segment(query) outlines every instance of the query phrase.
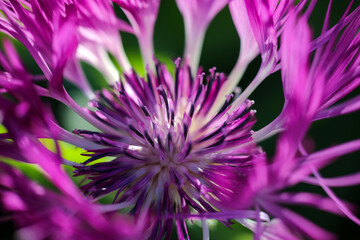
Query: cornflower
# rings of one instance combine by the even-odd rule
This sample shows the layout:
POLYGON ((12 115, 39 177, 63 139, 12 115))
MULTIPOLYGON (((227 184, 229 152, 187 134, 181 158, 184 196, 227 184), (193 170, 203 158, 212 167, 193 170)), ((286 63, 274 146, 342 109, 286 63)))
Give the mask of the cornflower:
POLYGON ((0 1, 1 12, 0 28, 3 32, 21 42, 28 50, 44 75, 35 76, 27 72, 11 43, 4 39, 4 53, 0 55, 2 70, 0 76, 0 113, 7 132, 0 135, 0 155, 25 164, 34 164, 41 169, 59 192, 42 188, 9 166, 4 166, 0 176, 5 180, 0 192, 3 209, 17 225, 19 238, 54 239, 59 237, 71 239, 98 239, 105 236, 116 239, 170 239, 174 223, 178 239, 189 239, 186 220, 202 220, 203 239, 209 239, 208 219, 215 219, 228 226, 235 220, 254 232, 255 239, 297 239, 303 236, 315 239, 331 239, 333 235, 292 210, 282 205, 305 205, 349 218, 360 226, 360 221, 355 215, 351 206, 338 198, 329 187, 359 185, 358 174, 342 177, 339 184, 321 177, 319 170, 332 162, 335 158, 360 149, 360 140, 356 140, 313 153, 305 152, 302 142, 313 121, 352 112, 359 109, 358 96, 336 106, 331 106, 359 86, 360 6, 351 12, 351 4, 337 24, 329 29, 330 3, 321 35, 313 40, 307 22, 316 2, 265 0, 211 0, 175 1, 184 19, 186 38, 184 56, 175 60, 175 74, 171 74, 168 68, 154 58, 153 40, 155 24, 161 0, 115 0, 111 1, 85 0, 0 1), (229 77, 213 68, 206 75, 199 64, 205 33, 213 18, 228 5, 241 42, 239 57, 229 77), (275 120, 257 132, 252 130, 256 120, 250 95, 269 75, 281 70, 285 101, 283 110, 275 120), (61 127, 44 101, 44 97, 62 102, 98 130, 79 129, 69 132, 61 127), (124 51, 119 31, 134 34, 137 38, 143 59, 145 76, 141 76, 133 70, 124 51), (100 70, 108 82, 108 87, 93 91, 81 67, 82 60, 100 70), (62 154, 58 140, 84 149, 87 160, 80 163, 67 160, 62 154), (260 53, 261 63, 258 73, 243 92, 237 86, 248 66, 260 53), (320 185, 328 196, 304 192, 288 193, 287 189, 301 182, 320 185), (78 87, 89 99, 88 107, 82 107, 70 95, 64 85, 64 78, 78 87), (269 158, 259 145, 261 141, 280 132, 275 157, 269 158), (61 166, 73 168, 74 177, 84 176, 78 190, 61 166), (40 137, 55 140, 55 151, 50 151, 40 141, 40 137), (130 23, 117 18, 112 5, 117 3, 130 23), (96 202, 109 194, 113 194, 113 204, 105 205, 96 202), (57 217, 68 220, 72 224, 58 224, 57 217), (51 216, 51 221, 46 221, 47 214, 51 216))

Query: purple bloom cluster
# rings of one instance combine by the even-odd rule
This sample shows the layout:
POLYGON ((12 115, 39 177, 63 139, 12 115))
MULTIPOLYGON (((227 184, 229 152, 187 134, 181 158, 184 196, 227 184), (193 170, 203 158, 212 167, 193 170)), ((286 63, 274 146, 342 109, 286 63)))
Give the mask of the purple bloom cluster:
POLYGON ((289 206, 308 206, 333 214, 346 217, 360 225, 355 206, 338 198, 331 188, 359 185, 359 173, 332 178, 323 178, 319 171, 344 155, 360 150, 360 139, 336 145, 320 151, 308 153, 302 143, 313 122, 357 111, 360 107, 358 96, 339 102, 360 85, 360 6, 352 6, 353 0, 336 25, 330 26, 331 0, 320 36, 313 39, 308 20, 317 2, 283 0, 175 0, 184 20, 186 39, 183 59, 176 59, 174 74, 154 58, 153 41, 154 28, 161 0, 115 0, 111 1, 89 0, 0 0, 0 30, 26 47, 41 70, 42 75, 33 75, 26 70, 11 41, 5 37, 0 55, 0 121, 6 131, 0 135, 0 211, 5 214, 0 221, 13 221, 16 238, 22 239, 170 239, 174 225, 179 239, 189 239, 187 220, 202 220, 203 239, 209 239, 208 219, 215 219, 227 226, 236 221, 253 231, 255 239, 332 239, 337 237, 306 218, 289 206), (199 65, 205 33, 212 19, 227 5, 241 41, 241 46, 238 60, 228 77, 212 68, 207 75, 199 65), (285 100, 282 112, 268 125, 257 131, 252 130, 256 120, 250 95, 268 76, 280 70, 285 100), (46 98, 61 102, 98 130, 79 129, 69 132, 56 122, 46 98), (137 37, 143 59, 145 76, 141 76, 133 70, 123 48, 119 31, 133 34, 137 37), (108 86, 100 91, 93 91, 81 66, 84 61, 98 69, 108 81, 108 86), (255 77, 244 91, 237 87, 246 69, 257 55, 261 55, 261 65, 255 77), (81 163, 69 161, 61 150, 61 141, 83 149, 87 160, 81 163), (65 79, 80 89, 89 100, 88 107, 82 107, 70 96, 64 85, 65 79), (22 172, 18 166, 33 166, 46 176, 52 187, 43 186, 22 172), (268 157, 261 147, 261 141, 279 133, 274 157, 268 157), (320 186, 325 194, 287 191, 300 183, 320 186), (123 11, 129 23, 117 18, 114 9, 115 3, 123 11), (64 170, 65 165, 73 171, 73 178, 84 177, 78 186, 64 170), (112 204, 100 204, 99 200, 110 194, 114 197, 112 204), (54 149, 45 146, 41 140, 45 138, 53 141, 54 149))

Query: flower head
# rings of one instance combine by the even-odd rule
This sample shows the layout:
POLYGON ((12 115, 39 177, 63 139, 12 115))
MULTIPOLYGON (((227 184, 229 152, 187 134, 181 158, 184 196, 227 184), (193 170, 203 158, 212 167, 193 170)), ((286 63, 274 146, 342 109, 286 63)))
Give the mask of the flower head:
POLYGON ((4 40, 4 53, 0 53, 0 120, 7 132, 0 134, 0 156, 13 159, 6 162, 21 166, 35 165, 49 179, 56 190, 41 187, 9 166, 0 163, 0 199, 3 212, 9 215, 21 232, 36 239, 51 238, 81 239, 118 238, 170 239, 174 221, 179 239, 189 239, 186 220, 202 220, 204 239, 209 239, 208 219, 216 219, 228 227, 233 219, 253 231, 255 239, 296 239, 304 236, 314 239, 332 239, 333 235, 287 205, 307 206, 348 218, 360 226, 360 220, 353 212, 353 206, 337 197, 330 187, 359 185, 358 173, 332 179, 323 178, 319 170, 333 162, 338 157, 360 149, 360 140, 354 140, 317 151, 308 153, 301 144, 313 121, 359 110, 359 96, 335 106, 330 106, 359 86, 359 28, 360 24, 359 7, 350 13, 350 5, 337 24, 329 28, 330 6, 320 36, 313 40, 307 22, 316 2, 265 0, 213 0, 175 1, 184 19, 186 39, 183 63, 176 59, 174 73, 154 59, 153 38, 160 0, 123 0, 103 1, 99 0, 33 1, 2 0, 0 4, 1 14, 0 29, 24 44, 45 76, 35 76, 27 72, 10 41, 4 40), (241 42, 239 59, 229 77, 212 69, 206 75, 199 64, 203 40, 208 26, 217 13, 228 5, 241 42), (267 77, 280 69, 285 99, 283 110, 275 120, 257 132, 251 131, 255 123, 253 104, 248 98, 267 77), (47 100, 60 102, 98 130, 76 129, 72 132, 65 130, 56 121, 47 100), (144 79, 133 70, 123 49, 119 30, 134 34, 138 40, 146 71, 144 79), (81 66, 83 60, 91 64, 105 76, 109 85, 96 92, 92 90, 81 66), (248 66, 259 53, 262 58, 258 72, 243 91, 236 87, 248 66), (280 132, 274 157, 266 156, 260 146, 261 140, 280 132), (304 191, 287 191, 300 182, 320 186, 327 196, 304 191), (68 80, 88 97, 89 107, 83 107, 71 93, 64 79, 68 80), (62 141, 84 149, 83 156, 73 151, 70 157, 63 149, 62 141), (62 165, 72 168, 76 177, 84 176, 78 187, 67 174, 62 165), (130 25, 116 17, 113 3, 117 4, 129 20, 130 25), (113 204, 100 204, 97 200, 106 201, 107 194, 113 194, 113 204), (42 138, 48 138, 54 147, 43 144, 42 138))
POLYGON ((208 76, 200 75, 193 80, 189 68, 177 67, 174 81, 164 66, 157 64, 157 76, 148 75, 148 82, 135 74, 125 75, 125 80, 109 90, 105 90, 98 94, 98 99, 90 103, 95 109, 93 114, 114 129, 113 133, 92 132, 84 130, 75 130, 76 133, 103 146, 99 149, 88 149, 91 158, 84 163, 89 166, 77 167, 76 175, 87 175, 91 181, 82 187, 84 192, 96 197, 116 191, 115 201, 131 207, 136 216, 144 212, 160 218, 157 228, 159 234, 167 228, 176 214, 190 214, 191 208, 199 213, 212 212, 227 208, 227 203, 242 194, 243 207, 247 205, 244 190, 238 183, 246 182, 247 174, 253 163, 261 153, 251 141, 252 127, 255 122, 254 111, 250 109, 252 102, 248 100, 231 110, 231 103, 238 93, 230 95, 218 113, 212 116, 208 116, 208 111, 221 86, 226 80, 226 76, 211 69, 208 76), (95 160, 105 156, 113 157, 112 161, 90 164, 95 160))

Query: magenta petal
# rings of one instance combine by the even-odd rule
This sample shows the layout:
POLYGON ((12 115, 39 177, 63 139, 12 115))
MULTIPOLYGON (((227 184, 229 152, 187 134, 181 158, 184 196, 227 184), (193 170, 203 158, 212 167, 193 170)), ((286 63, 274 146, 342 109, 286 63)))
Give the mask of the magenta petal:
POLYGON ((276 166, 274 170, 284 177, 290 173, 296 165, 294 158, 300 143, 310 125, 311 121, 319 106, 319 102, 322 92, 322 80, 320 75, 314 83, 309 76, 308 62, 311 34, 305 18, 299 17, 293 11, 290 16, 286 24, 282 38, 282 46, 281 53, 283 85, 285 97, 285 105, 281 115, 283 119, 283 126, 288 129, 279 139, 277 147, 278 151, 275 157, 276 166), (309 92, 310 87, 314 89, 314 92, 309 92))
MULTIPOLYGON (((274 202, 291 205, 300 205, 312 207, 317 209, 339 215, 344 216, 343 212, 339 210, 334 202, 329 198, 317 194, 302 192, 304 193, 298 193, 294 194, 284 193, 280 194, 277 196, 273 196, 272 198, 274 202)), ((349 204, 346 204, 350 207, 353 207, 349 204)), ((270 200, 271 197, 266 197, 270 200)))
POLYGON ((335 236, 327 231, 321 228, 310 221, 301 216, 294 212, 286 209, 282 209, 282 208, 274 204, 270 203, 267 203, 263 205, 264 207, 268 212, 281 219, 287 226, 294 227, 298 229, 304 233, 309 237, 312 239, 335 239, 335 236))
POLYGON ((347 217, 360 226, 360 219, 353 214, 348 208, 333 192, 328 186, 326 186, 322 180, 322 178, 319 173, 319 172, 312 168, 312 172, 319 182, 320 185, 328 195, 336 204, 338 207, 347 217))
POLYGON ((240 37, 241 43, 241 52, 246 55, 250 53, 254 53, 250 55, 254 55, 258 53, 259 49, 255 39, 248 15, 246 6, 244 1, 240 0, 234 0, 230 2, 229 7, 234 23, 240 37))
POLYGON ((51 82, 53 89, 51 90, 59 91, 62 87, 62 75, 67 62, 75 55, 76 50, 78 46, 78 40, 79 36, 77 30, 76 16, 77 12, 74 5, 70 5, 66 7, 66 12, 67 16, 64 18, 59 15, 56 24, 57 29, 54 34, 52 44, 54 53, 53 51, 52 59, 54 70, 54 74, 53 79, 49 82, 51 82))
POLYGON ((357 96, 353 98, 342 103, 336 105, 318 113, 315 117, 315 120, 318 120, 326 118, 335 117, 340 115, 347 114, 354 112, 360 109, 360 96, 357 96))
POLYGON ((177 5, 179 9, 183 16, 185 28, 185 33, 186 37, 185 42, 185 48, 184 57, 186 64, 190 65, 191 71, 194 77, 198 74, 198 68, 202 47, 203 42, 206 30, 209 24, 212 20, 218 13, 221 10, 231 1, 227 0, 176 0, 177 5))
POLYGON ((319 169, 329 164, 334 161, 337 157, 342 156, 349 153, 360 150, 360 140, 356 140, 345 143, 323 150, 313 153, 307 156, 300 160, 301 164, 297 170, 291 176, 289 181, 295 183, 299 181, 303 178, 311 173, 311 166, 315 167, 319 169))
POLYGON ((98 0, 86 1, 88 0, 80 0, 78 4, 79 18, 79 23, 80 45, 77 52, 77 58, 78 58, 91 64, 104 74, 110 84, 119 79, 119 73, 110 60, 107 55, 107 51, 113 55, 119 63, 123 71, 127 73, 131 72, 131 67, 123 48, 121 38, 119 35, 119 31, 128 32, 134 34, 134 29, 126 22, 117 18, 114 11, 112 2, 108 1, 98 0))
POLYGON ((73 198, 54 191, 49 190, 26 178, 21 173, 0 162, 0 200, 2 213, 5 213, 14 222, 14 226, 17 229, 16 234, 20 239, 29 239, 30 236, 34 239, 57 239, 59 238, 72 240, 79 239, 100 239, 104 237, 107 239, 145 239, 139 227, 135 226, 131 218, 127 218, 121 215, 113 216, 110 218, 98 211, 98 206, 90 203, 86 200, 74 201, 77 197, 73 196, 73 198))
MULTIPOLYGON (((331 178, 322 178, 322 183, 327 186, 330 187, 342 187, 349 186, 360 185, 360 173, 354 173, 356 174, 352 174, 344 176, 331 178)), ((316 185, 319 185, 319 181, 317 179, 308 177, 303 180, 304 184, 305 183, 316 185)))
POLYGON ((255 40, 256 40, 260 51, 263 57, 263 60, 267 59, 269 55, 275 54, 277 49, 277 38, 273 20, 268 1, 254 1, 246 0, 245 2, 250 24, 251 25, 255 40))
MULTIPOLYGON (((286 24, 282 38, 282 47, 281 52, 282 64, 282 77, 284 92, 287 100, 293 96, 294 96, 300 99, 300 95, 304 94, 308 79, 308 74, 309 70, 308 61, 310 50, 310 45, 311 35, 310 30, 304 18, 297 18, 295 14, 289 14, 291 15, 286 24)), ((305 97, 303 101, 307 100, 305 97)))
POLYGON ((149 66, 154 74, 155 70, 153 64, 154 53, 153 50, 153 38, 154 28, 160 4, 160 0, 148 0, 150 1, 142 0, 111 0, 116 3, 123 9, 131 24, 138 39, 143 59, 144 67, 149 66))

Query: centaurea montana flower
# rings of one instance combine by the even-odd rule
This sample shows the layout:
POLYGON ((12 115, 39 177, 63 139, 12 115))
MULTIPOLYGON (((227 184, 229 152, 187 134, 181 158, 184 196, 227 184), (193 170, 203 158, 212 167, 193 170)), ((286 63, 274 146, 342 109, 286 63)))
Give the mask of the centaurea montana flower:
MULTIPOLYGON (((148 76, 148 82, 134 74, 125 76, 126 81, 109 90, 103 90, 96 101, 90 103, 95 109, 93 115, 114 129, 112 133, 105 133, 82 130, 75 130, 76 133, 103 146, 98 149, 87 149, 91 157, 84 164, 88 164, 104 156, 112 156, 114 160, 77 168, 76 175, 87 175, 91 182, 81 187, 84 192, 95 198, 114 191, 118 191, 114 201, 128 207, 133 206, 134 215, 149 214, 155 218, 159 218, 151 238, 171 229, 173 216, 190 214, 190 209, 195 209, 199 214, 215 212, 219 209, 227 209, 230 200, 237 199, 247 206, 246 187, 246 176, 254 161, 262 156, 262 152, 251 142, 252 127, 255 122, 254 111, 250 109, 252 102, 246 101, 232 111, 231 101, 236 98, 236 94, 229 97, 216 115, 209 116, 208 111, 226 79, 223 74, 215 73, 215 69, 211 69, 211 74, 205 78, 202 74, 193 80, 190 69, 177 66, 174 81, 164 66, 157 65, 157 78, 148 76), (244 183, 244 189, 237 183, 244 183)), ((183 235, 187 232, 185 222, 181 221, 178 227, 183 235)))
MULTIPOLYGON (((0 155, 19 161, 38 165, 61 192, 43 191, 47 197, 43 199, 29 186, 33 183, 23 180, 24 185, 12 185, 0 193, 6 211, 12 215, 18 210, 15 222, 21 222, 21 214, 26 220, 33 211, 38 212, 36 223, 43 223, 46 210, 53 217, 60 215, 71 219, 72 225, 63 225, 49 220, 47 237, 54 239, 57 231, 65 233, 67 238, 97 239, 104 231, 112 237, 126 238, 169 239, 174 221, 179 239, 189 239, 186 220, 202 219, 204 239, 209 239, 208 219, 217 219, 229 227, 233 218, 253 231, 256 239, 298 239, 302 236, 318 239, 329 239, 334 236, 283 205, 306 205, 349 218, 358 224, 359 220, 351 211, 351 206, 337 198, 328 186, 335 186, 334 180, 323 179, 318 171, 340 156, 360 149, 359 139, 313 153, 306 153, 301 144, 313 120, 358 110, 357 97, 336 107, 329 107, 359 85, 359 7, 349 14, 350 7, 335 26, 328 29, 329 10, 321 35, 311 42, 311 36, 307 21, 315 5, 315 0, 305 9, 306 1, 299 2, 270 0, 220 1, 206 0, 176 1, 184 18, 186 39, 184 58, 175 60, 175 72, 174 77, 166 66, 154 60, 153 36, 160 0, 68 1, 9 1, 0 1, 3 17, 0 22, 0 28, 7 34, 23 43, 43 71, 44 77, 34 76, 26 71, 11 44, 5 40, 5 54, 0 54, 0 61, 3 68, 0 77, 2 123, 8 131, 0 136, 0 155), (217 13, 228 4, 242 44, 238 61, 229 77, 213 68, 207 76, 198 65, 206 29, 217 13), (249 95, 271 74, 281 69, 285 99, 283 111, 274 121, 258 132, 251 131, 256 120, 249 95), (63 103, 99 130, 76 129, 71 133, 60 127, 52 116, 50 108, 44 107, 41 96, 55 99, 63 103), (145 77, 141 77, 130 67, 118 34, 119 30, 134 33, 138 39, 146 72, 145 77), (37 138, 47 138, 64 141, 85 149, 88 160, 82 163, 70 162, 62 157, 58 143, 55 153, 46 148, 37 138), (98 92, 93 92, 80 66, 80 61, 86 61, 100 70, 108 81, 109 87, 98 92), (237 86, 248 65, 259 53, 262 61, 257 75, 243 93, 237 86), (81 89, 89 99, 89 108, 83 108, 69 95, 63 84, 64 77, 81 89), (273 159, 268 159, 257 143, 279 131, 283 131, 277 143, 277 150, 273 159), (287 193, 286 189, 300 182, 320 185, 330 197, 309 193, 287 193), (80 193, 61 168, 61 163, 74 168, 75 176, 85 176, 80 193), (119 5, 129 20, 130 25, 116 18, 112 6, 112 1, 119 5), (88 197, 95 201, 111 193, 115 194, 112 205, 98 205, 89 202, 88 197), (124 220, 119 210, 135 219, 136 224, 120 225, 124 220), (114 56, 123 73, 118 75, 107 53, 114 56), (17 192, 24 187, 29 189, 29 194, 21 196, 17 192), (17 201, 16 210, 8 199, 9 194, 17 201), (109 216, 116 216, 121 220, 111 223, 109 216), (47 80, 48 85, 36 84, 39 79, 47 80), (37 201, 34 206, 28 206, 30 197, 37 201), (37 204, 45 204, 50 207, 43 209, 36 208, 37 204), (341 64, 334 63, 334 58, 340 59, 341 64), (59 202, 66 207, 58 209, 59 202), (42 28, 38 21, 46 23, 42 28), (90 230, 87 226, 99 226, 90 230), (315 51, 313 60, 309 55, 315 51), (134 236, 128 235, 132 229, 134 236), (281 49, 278 42, 280 36, 281 49)), ((15 182, 25 179, 9 167, 5 167, 1 175, 15 182)), ((340 186, 359 184, 357 175, 340 178, 340 186)), ((26 228, 37 239, 43 239, 36 228, 26 228)))

